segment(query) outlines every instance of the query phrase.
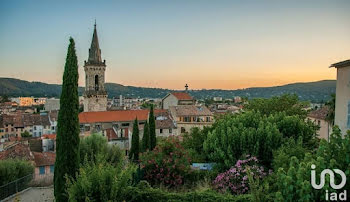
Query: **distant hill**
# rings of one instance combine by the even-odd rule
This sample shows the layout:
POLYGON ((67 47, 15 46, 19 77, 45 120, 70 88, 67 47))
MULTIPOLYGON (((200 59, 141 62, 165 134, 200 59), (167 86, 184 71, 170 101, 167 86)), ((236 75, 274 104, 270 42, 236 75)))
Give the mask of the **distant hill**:
MULTIPOLYGON (((262 87, 232 90, 222 90, 218 89, 202 90, 192 90, 188 92, 197 99, 203 99, 215 97, 231 98, 235 96, 242 96, 250 98, 262 97, 265 98, 281 95, 287 93, 297 94, 301 100, 307 100, 315 102, 322 102, 326 101, 330 98, 330 94, 335 93, 336 85, 336 80, 325 80, 323 81, 300 83, 296 83, 273 87, 262 87)), ((45 97, 59 97, 61 90, 61 85, 55 84, 50 84, 39 82, 32 82, 11 78, 0 78, 0 95, 6 94, 12 97, 24 96, 45 97)), ((167 89, 126 86, 114 83, 106 83, 105 86, 108 93, 109 97, 113 97, 121 95, 131 97, 138 97, 161 98, 165 96, 171 90, 167 89)), ((84 88, 79 86, 79 94, 82 95, 84 88)))

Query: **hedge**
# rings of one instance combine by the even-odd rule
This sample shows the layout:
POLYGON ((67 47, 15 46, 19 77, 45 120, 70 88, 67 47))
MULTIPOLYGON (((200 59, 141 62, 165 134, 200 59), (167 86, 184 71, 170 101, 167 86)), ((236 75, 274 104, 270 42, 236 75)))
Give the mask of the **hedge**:
MULTIPOLYGON (((176 202, 191 201, 196 202, 194 201, 209 202, 218 202, 216 201, 222 202, 231 201, 235 202, 246 201, 251 201, 251 195, 246 194, 244 195, 236 195, 236 196, 228 194, 221 194, 211 190, 198 191, 186 192, 185 193, 169 192, 156 188, 147 187, 147 186, 142 186, 132 187, 130 186, 125 189, 122 198, 126 201, 143 201, 148 202, 146 201, 152 202, 157 201, 162 202, 169 201, 176 202)), ((118 201, 121 199, 117 199, 118 201)))

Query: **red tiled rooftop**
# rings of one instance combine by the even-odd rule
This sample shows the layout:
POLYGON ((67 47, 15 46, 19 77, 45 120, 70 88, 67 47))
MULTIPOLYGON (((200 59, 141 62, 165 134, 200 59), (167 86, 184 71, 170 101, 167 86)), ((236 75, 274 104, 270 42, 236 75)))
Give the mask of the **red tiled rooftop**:
POLYGON ((51 152, 33 152, 35 165, 37 167, 41 166, 54 165, 55 163, 56 154, 51 152))
POLYGON ((82 123, 92 123, 113 122, 117 122, 128 121, 126 122, 133 121, 137 117, 138 120, 147 120, 148 118, 148 111, 150 110, 120 110, 118 111, 110 111, 90 112, 83 112, 79 114, 79 122, 82 123))
POLYGON ((41 136, 43 137, 41 138, 45 139, 49 139, 56 140, 56 134, 45 134, 41 136))
POLYGON ((187 93, 183 92, 172 92, 171 94, 175 96, 178 100, 190 100, 194 99, 187 93))
POLYGON ((33 157, 30 150, 28 145, 24 145, 24 144, 19 143, 12 146, 4 151, 0 152, 0 160, 11 159, 17 159, 15 158, 26 160, 33 160, 33 157))
POLYGON ((327 106, 323 106, 323 107, 316 110, 312 111, 308 114, 308 117, 324 120, 326 120, 327 116, 329 112, 329 107, 327 106))

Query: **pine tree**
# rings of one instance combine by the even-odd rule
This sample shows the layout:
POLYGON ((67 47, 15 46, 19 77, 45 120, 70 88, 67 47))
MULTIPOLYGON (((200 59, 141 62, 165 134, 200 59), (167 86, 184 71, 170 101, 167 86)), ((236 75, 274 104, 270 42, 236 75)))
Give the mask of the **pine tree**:
POLYGON ((151 107, 149 119, 149 123, 150 137, 150 150, 153 150, 155 148, 156 144, 156 136, 155 125, 155 121, 153 105, 151 105, 151 107))
POLYGON ((147 121, 146 122, 144 128, 144 132, 142 140, 142 152, 143 152, 147 151, 150 147, 150 134, 149 125, 147 121))
POLYGON ((133 125, 132 139, 130 152, 129 155, 129 159, 136 161, 139 159, 139 133, 138 122, 137 118, 136 118, 133 125))
POLYGON ((58 115, 57 136, 56 143, 57 147, 56 152, 56 158, 54 174, 54 193, 56 201, 59 202, 68 201, 66 193, 66 176, 74 178, 79 166, 79 123, 78 116, 79 110, 78 87, 78 65, 74 41, 71 37, 68 49, 64 71, 63 78, 62 90, 60 98, 60 110, 58 115))

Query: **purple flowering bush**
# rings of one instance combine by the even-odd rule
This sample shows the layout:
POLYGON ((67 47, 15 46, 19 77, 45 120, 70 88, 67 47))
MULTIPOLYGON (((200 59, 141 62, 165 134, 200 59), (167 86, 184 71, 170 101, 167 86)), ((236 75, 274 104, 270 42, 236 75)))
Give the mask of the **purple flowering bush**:
POLYGON ((255 179, 260 179, 264 178, 267 174, 264 169, 264 167, 258 165, 258 159, 255 157, 250 157, 248 154, 247 159, 243 160, 238 160, 235 165, 225 172, 218 174, 216 178, 213 183, 215 189, 221 192, 230 192, 233 194, 246 194, 249 190, 249 182, 248 177, 249 173, 255 179))

